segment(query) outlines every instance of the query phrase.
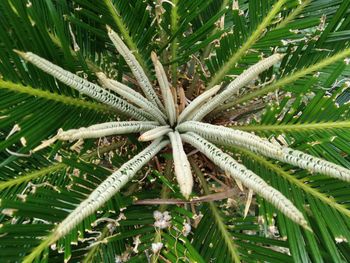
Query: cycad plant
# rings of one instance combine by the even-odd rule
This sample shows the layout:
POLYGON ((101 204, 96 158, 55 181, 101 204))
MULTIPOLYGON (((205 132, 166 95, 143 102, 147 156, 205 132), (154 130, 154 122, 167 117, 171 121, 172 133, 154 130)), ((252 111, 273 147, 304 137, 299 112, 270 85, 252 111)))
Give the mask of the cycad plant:
POLYGON ((145 1, 135 0, 129 1, 51 0, 21 1, 5 0, 0 3, 1 66, 0 147, 1 203, 0 256, 4 262, 232 262, 350 262, 350 219, 348 183, 350 179, 348 116, 349 59, 350 2, 321 0, 289 1, 283 0, 207 1, 201 0, 145 1))

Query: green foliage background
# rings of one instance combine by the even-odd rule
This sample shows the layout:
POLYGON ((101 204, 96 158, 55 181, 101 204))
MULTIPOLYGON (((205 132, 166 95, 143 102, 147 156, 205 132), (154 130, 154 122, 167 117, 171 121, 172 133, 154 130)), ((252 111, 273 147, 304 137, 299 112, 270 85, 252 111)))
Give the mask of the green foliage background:
MULTIPOLYGON (((263 104, 265 111, 260 119, 241 122, 238 128, 271 138, 283 139, 292 147, 350 168, 349 158, 350 148, 348 94, 350 68, 343 59, 334 61, 325 67, 317 67, 308 74, 294 75, 350 46, 350 1, 331 0, 282 1, 266 0, 215 1, 211 0, 174 0, 175 7, 165 0, 161 9, 158 1, 33 0, 29 1, 1 0, 0 5, 0 190, 1 197, 0 256, 1 262, 18 262, 40 244, 41 240, 110 173, 143 147, 131 136, 127 145, 107 162, 104 156, 101 166, 92 160, 122 146, 119 141, 97 149, 95 141, 87 140, 79 154, 69 150, 69 144, 58 143, 54 147, 26 158, 9 154, 6 149, 26 154, 41 141, 53 135, 59 128, 70 129, 115 119, 118 113, 81 95, 29 64, 24 64, 12 50, 31 51, 70 71, 96 81, 94 73, 100 69, 119 80, 131 75, 124 61, 115 51, 106 33, 105 25, 109 25, 120 33, 141 64, 148 69, 149 76, 153 76, 150 54, 154 49, 171 73, 173 84, 178 80, 185 84, 189 99, 199 84, 211 86, 222 81, 226 82, 260 59, 276 51, 286 53, 281 65, 264 73, 261 79, 264 83, 275 76, 280 85, 268 84, 250 93, 243 92, 229 106, 248 107, 251 99, 263 104), (259 29, 276 2, 283 5, 263 30, 259 29), (277 100, 260 97, 276 90, 281 97, 277 100), (8 138, 8 134, 16 123, 22 129, 8 138), (57 153, 62 156, 62 163, 54 160, 57 153), (25 147, 19 141, 23 136, 27 142, 25 147), (255 33, 258 41, 249 42, 255 33), (72 175, 76 168, 81 173, 77 176, 72 175), (237 61, 231 59, 243 52, 237 61), (224 24, 217 23, 224 15, 224 24), (72 34, 79 48, 74 47, 72 34)), ((243 217, 244 204, 228 208, 226 200, 196 205, 196 213, 204 216, 187 238, 181 232, 184 222, 196 216, 190 206, 137 206, 133 200, 155 198, 167 192, 169 197, 181 197, 168 164, 160 171, 147 166, 139 178, 148 173, 142 183, 131 182, 123 193, 114 197, 95 215, 89 217, 56 245, 56 250, 44 249, 37 262, 61 262, 68 259, 72 262, 115 262, 115 257, 127 250, 131 256, 129 262, 146 262, 152 243, 161 240, 165 245, 159 257, 151 259, 163 262, 231 262, 239 258, 245 262, 350 262, 350 212, 349 208, 350 192, 346 183, 285 165, 239 149, 229 149, 247 166, 292 200, 304 214, 313 230, 313 234, 302 229, 258 197, 257 204, 247 217, 243 217), (173 227, 160 232, 153 227, 153 212, 156 208, 171 211, 173 227), (120 211, 126 216, 112 232, 106 220, 95 226, 90 225, 98 218, 118 218, 120 211), (137 236, 141 242, 137 252, 130 251, 137 236)), ((196 193, 211 193, 207 185, 221 186, 207 176, 205 181, 197 179, 196 193)), ((193 160, 193 168, 197 178, 203 178, 202 171, 193 160)), ((160 156, 167 163, 168 155, 160 156)))

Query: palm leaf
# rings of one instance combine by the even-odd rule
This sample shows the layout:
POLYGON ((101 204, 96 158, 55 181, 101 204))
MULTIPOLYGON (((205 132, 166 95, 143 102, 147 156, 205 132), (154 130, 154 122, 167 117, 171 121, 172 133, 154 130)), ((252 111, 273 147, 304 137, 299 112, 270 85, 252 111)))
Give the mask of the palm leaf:
MULTIPOLYGON (((104 26, 111 26, 123 39, 154 84, 154 70, 150 59, 152 50, 158 55, 173 86, 184 88, 189 99, 215 84, 226 83, 252 65, 277 51, 286 54, 281 63, 260 74, 258 79, 230 98, 207 118, 216 122, 225 109, 230 109, 225 115, 236 121, 232 128, 248 131, 349 168, 349 113, 347 105, 349 98, 347 79, 350 73, 348 64, 350 31, 349 1, 314 0, 298 1, 271 0, 207 1, 203 0, 151 1, 136 0, 128 1, 103 0, 98 5, 90 0, 66 0, 18 1, 6 0, 0 2, 0 192, 1 198, 0 257, 5 262, 20 261, 32 251, 42 251, 36 261, 45 262, 113 262, 128 255, 130 262, 183 262, 229 262, 242 260, 248 262, 350 262, 349 194, 346 183, 271 160, 239 148, 225 148, 228 152, 241 160, 243 164, 285 195, 305 216, 314 232, 305 231, 259 197, 254 197, 248 216, 244 218, 245 200, 238 199, 236 206, 229 208, 227 200, 203 203, 179 200, 181 195, 170 166, 162 167, 163 161, 173 159, 167 151, 138 174, 139 181, 129 182, 121 193, 115 195, 95 213, 76 226, 67 236, 57 241, 53 251, 43 240, 50 235, 57 224, 65 219, 108 175, 144 148, 132 134, 125 140, 113 136, 99 141, 87 139, 77 153, 68 149, 73 145, 68 142, 59 142, 41 152, 24 157, 15 153, 27 154, 42 141, 55 135, 59 127, 68 130, 125 117, 112 109, 82 95, 31 65, 23 62, 12 49, 32 52, 71 72, 96 83, 96 73, 102 71, 109 77, 140 91, 124 59, 116 53, 104 26), (170 226, 163 229, 155 227, 154 210, 167 211, 171 214, 170 226), (152 200, 160 196, 166 200, 176 200, 173 205, 137 205, 136 200, 152 200), (152 253, 152 244, 162 242, 164 247, 157 253, 152 253), (192 230, 185 236, 183 230, 186 222, 192 222, 192 230), (9 136, 16 124, 21 129, 9 136), (269 83, 276 76, 278 81, 269 83)), ((235 183, 222 175, 222 171, 213 168, 208 160, 201 156, 198 163, 191 162, 202 187, 195 186, 193 194, 210 196, 213 190, 222 191, 222 187, 235 188, 235 183)))

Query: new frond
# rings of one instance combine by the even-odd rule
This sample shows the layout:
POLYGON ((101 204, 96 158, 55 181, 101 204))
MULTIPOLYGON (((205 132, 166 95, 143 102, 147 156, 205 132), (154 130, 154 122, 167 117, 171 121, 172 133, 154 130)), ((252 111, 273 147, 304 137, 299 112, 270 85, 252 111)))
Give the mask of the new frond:
MULTIPOLYGON (((157 139, 155 141, 134 157, 124 164, 104 181, 91 193, 87 199, 80 203, 78 207, 69 214, 57 227, 49 238, 49 243, 53 243, 68 233, 88 216, 95 212, 99 208, 121 189, 127 182, 131 180, 140 169, 146 164, 163 148, 170 142, 166 141, 162 141, 162 139, 157 139)), ((41 251, 34 250, 33 253, 40 253, 41 251)), ((33 256, 29 254, 28 258, 33 258, 33 256)))
POLYGON ((345 181, 350 181, 350 170, 335 164, 290 148, 277 145, 250 133, 214 125, 191 121, 178 126, 178 131, 190 131, 195 132, 207 139, 213 142, 225 145, 236 145, 271 158, 297 166, 301 168, 307 169, 312 172, 321 173, 345 181))
POLYGON ((306 228, 309 228, 307 223, 303 215, 293 204, 293 203, 277 190, 270 186, 262 179, 244 166, 235 161, 232 157, 222 151, 217 147, 194 133, 190 132, 181 135, 182 139, 196 148, 223 170, 228 172, 232 177, 239 180, 247 187, 257 193, 276 207, 289 218, 295 222, 306 228))
POLYGON ((51 75, 59 80, 65 84, 75 89, 81 93, 90 96, 90 97, 108 105, 115 108, 121 112, 136 119, 141 120, 146 120, 149 115, 127 102, 119 98, 101 87, 65 70, 58 66, 30 52, 25 53, 18 51, 16 51, 22 58, 30 62, 45 72, 51 75))
POLYGON ((216 108, 226 101, 233 95, 238 92, 238 90, 248 84, 253 80, 260 74, 278 62, 282 59, 284 55, 280 54, 275 54, 271 56, 260 61, 246 70, 231 82, 222 92, 218 94, 212 99, 197 111, 192 120, 200 121, 208 114, 216 108))
POLYGON ((111 28, 107 26, 108 34, 111 40, 118 51, 123 57, 133 73, 145 95, 153 104, 163 110, 163 106, 155 92, 146 74, 139 63, 135 57, 121 39, 116 32, 114 32, 111 28))

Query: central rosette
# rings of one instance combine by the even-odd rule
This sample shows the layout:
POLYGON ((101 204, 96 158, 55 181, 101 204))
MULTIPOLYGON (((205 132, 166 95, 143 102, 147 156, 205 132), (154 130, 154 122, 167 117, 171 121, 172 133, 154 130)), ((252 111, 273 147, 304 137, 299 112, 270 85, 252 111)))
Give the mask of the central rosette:
POLYGON ((142 92, 138 92, 122 83, 108 78, 102 73, 96 73, 101 86, 73 74, 30 52, 25 53, 16 51, 20 56, 67 85, 113 108, 133 120, 108 122, 66 131, 59 130, 57 134, 34 149, 33 153, 59 140, 79 140, 134 133, 141 133, 139 141, 153 141, 139 153, 123 165, 98 186, 85 201, 80 204, 57 228, 55 238, 65 235, 84 218, 95 211, 107 200, 120 190, 145 165, 162 149, 170 145, 172 149, 176 178, 181 192, 185 198, 189 198, 192 192, 193 182, 190 165, 183 146, 186 143, 191 145, 233 178, 274 205, 283 213, 291 219, 307 229, 308 225, 300 211, 281 193, 269 185, 260 177, 234 159, 231 155, 226 153, 214 144, 239 147, 257 154, 319 173, 350 182, 350 171, 340 166, 290 148, 274 144, 251 133, 220 126, 204 123, 202 119, 221 105, 260 74, 281 60, 283 55, 275 54, 260 61, 247 69, 219 92, 220 86, 210 87, 188 105, 179 113, 176 106, 177 102, 164 70, 155 53, 151 55, 161 95, 160 99, 145 72, 132 53, 116 33, 108 28, 108 34, 113 43, 130 68, 137 81, 142 92))

